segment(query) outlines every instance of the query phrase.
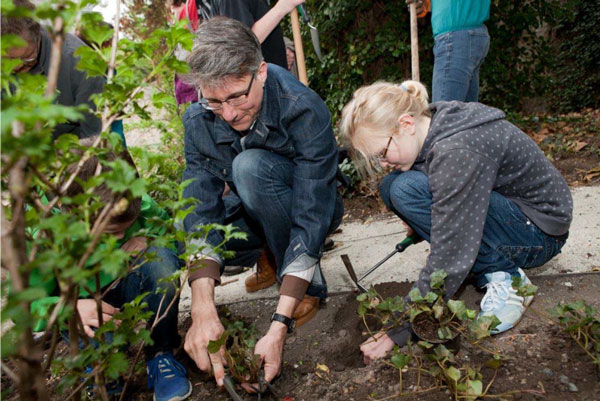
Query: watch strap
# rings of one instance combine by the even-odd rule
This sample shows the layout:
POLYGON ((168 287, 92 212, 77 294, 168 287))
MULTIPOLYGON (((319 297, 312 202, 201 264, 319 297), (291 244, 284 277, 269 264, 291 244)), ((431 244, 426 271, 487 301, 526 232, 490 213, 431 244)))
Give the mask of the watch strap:
POLYGON ((287 327, 287 333, 292 333, 295 327, 296 322, 295 319, 286 316, 278 313, 274 313, 271 318, 271 321, 277 321, 286 325, 287 327))

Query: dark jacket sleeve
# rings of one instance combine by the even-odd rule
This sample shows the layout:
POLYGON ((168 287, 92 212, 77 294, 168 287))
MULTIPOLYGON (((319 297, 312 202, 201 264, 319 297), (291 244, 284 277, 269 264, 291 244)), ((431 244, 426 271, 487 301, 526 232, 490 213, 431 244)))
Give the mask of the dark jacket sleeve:
POLYGON ((284 270, 292 263, 297 261, 306 265, 298 267, 309 267, 310 261, 301 262, 299 256, 304 254, 311 258, 313 265, 319 257, 320 249, 324 241, 332 219, 335 207, 336 187, 335 177, 337 170, 337 146, 332 130, 330 114, 324 103, 313 91, 300 95, 304 97, 314 97, 314 99, 305 98, 296 102, 294 107, 284 124, 292 139, 296 155, 293 160, 295 165, 293 176, 292 228, 290 234, 290 242, 284 258, 284 270))
MULTIPOLYGON (((208 157, 201 152, 197 139, 203 132, 196 132, 201 128, 201 124, 196 124, 189 112, 183 117, 184 129, 184 149, 186 165, 183 175, 183 181, 191 180, 190 184, 184 190, 183 197, 193 199, 196 203, 191 213, 187 215, 184 221, 184 229, 188 232, 198 231, 202 225, 214 223, 223 224, 225 220, 225 206, 221 196, 224 189, 224 182, 213 174, 208 171, 208 157)), ((200 246, 207 246, 206 252, 201 253, 212 257, 221 262, 221 257, 211 252, 211 248, 216 246, 223 242, 223 237, 221 233, 213 229, 208 232, 204 240, 199 240, 195 243, 200 246)))

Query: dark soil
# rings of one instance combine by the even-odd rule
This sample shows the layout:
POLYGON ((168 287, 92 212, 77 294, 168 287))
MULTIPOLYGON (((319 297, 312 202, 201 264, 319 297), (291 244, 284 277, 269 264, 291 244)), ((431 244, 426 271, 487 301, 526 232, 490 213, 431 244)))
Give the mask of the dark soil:
MULTIPOLYGON (((590 359, 570 338, 544 317, 545 311, 560 301, 583 300, 599 308, 600 274, 591 273, 565 276, 532 277, 532 282, 540 287, 534 302, 519 325, 514 329, 488 340, 483 346, 499 349, 507 359, 499 369, 488 394, 504 394, 503 399, 538 400, 600 400, 600 375, 590 359)), ((262 399, 279 400, 289 396, 293 400, 356 400, 381 399, 399 393, 399 371, 381 361, 368 366, 363 364, 359 346, 368 336, 365 326, 356 313, 357 306, 356 293, 331 296, 316 317, 287 338, 281 379, 274 384, 278 398, 270 394, 262 399), (317 368, 317 364, 327 366, 329 372, 317 368)), ((452 400, 451 394, 444 388, 425 392, 432 384, 424 374, 417 389, 417 376, 408 372, 403 374, 403 393, 421 392, 404 396, 401 400, 452 400)), ((276 300, 261 300, 248 303, 242 303, 228 306, 233 313, 243 317, 255 317, 258 330, 264 333, 268 327, 269 317, 276 306, 276 300)), ((228 394, 218 392, 211 378, 197 370, 188 359, 186 366, 195 385, 193 400, 228 400, 228 394)), ((463 339, 460 345, 456 360, 475 366, 481 366, 491 357, 463 339)), ((375 287, 383 297, 406 294, 411 287, 411 283, 385 283, 375 287)), ((467 285, 460 294, 470 308, 476 308, 483 295, 467 285)), ((493 378, 494 370, 483 366, 484 387, 493 378)), ((254 399, 248 395, 244 399, 254 399)))

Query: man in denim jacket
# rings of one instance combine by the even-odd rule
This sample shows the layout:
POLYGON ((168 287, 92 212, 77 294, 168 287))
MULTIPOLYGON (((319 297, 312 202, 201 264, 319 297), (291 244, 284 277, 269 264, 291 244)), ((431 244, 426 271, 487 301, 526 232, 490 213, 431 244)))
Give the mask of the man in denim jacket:
MULTIPOLYGON (((294 328, 293 316, 306 294, 314 299, 327 297, 327 288, 319 263, 325 237, 339 225, 343 212, 341 199, 336 191, 337 147, 331 125, 330 113, 320 97, 303 85, 286 70, 263 61, 259 41, 249 28, 237 21, 222 17, 216 17, 202 24, 197 34, 197 40, 188 61, 192 73, 186 78, 198 87, 200 102, 191 105, 184 116, 186 169, 182 179, 193 180, 183 193, 185 197, 197 199, 199 203, 185 221, 185 229, 191 232, 208 223, 232 224, 247 232, 250 240, 244 245, 238 241, 226 244, 228 250, 247 251, 251 244, 266 244, 272 252, 276 266, 276 275, 281 284, 279 302, 268 333, 256 344, 255 352, 264 358, 265 378, 268 382, 280 373, 285 334, 294 328), (232 210, 231 198, 222 196, 226 183, 240 200, 239 210, 232 210)), ((200 245, 202 250, 195 258, 189 280, 192 291, 192 324, 186 336, 185 349, 201 370, 210 371, 211 365, 218 385, 223 384, 223 349, 211 355, 207 350, 208 341, 219 339, 224 330, 216 311, 214 299, 214 285, 219 283, 224 260, 212 250, 224 240, 220 232, 211 230, 200 245)))

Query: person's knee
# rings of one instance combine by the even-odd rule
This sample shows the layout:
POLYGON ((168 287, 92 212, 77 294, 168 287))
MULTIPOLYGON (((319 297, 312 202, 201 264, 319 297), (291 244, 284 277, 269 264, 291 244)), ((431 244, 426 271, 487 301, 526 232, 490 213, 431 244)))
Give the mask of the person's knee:
POLYGON ((251 182, 254 182, 256 177, 261 175, 262 165, 265 156, 264 153, 268 151, 260 149, 249 149, 239 154, 233 159, 232 166, 232 178, 236 188, 251 186, 251 182))
POLYGON ((140 269, 142 274, 144 275, 144 279, 152 282, 152 287, 159 287, 169 291, 175 291, 178 282, 176 278, 174 278, 173 282, 169 282, 168 278, 173 276, 181 267, 179 260, 175 251, 167 248, 152 247, 148 249, 146 256, 149 260, 140 269))
POLYGON ((388 189, 390 202, 394 210, 401 214, 407 213, 407 209, 412 208, 415 204, 419 204, 427 198, 428 186, 428 182, 426 176, 422 173, 414 171, 408 171, 397 176, 390 184, 388 189))
POLYGON ((379 185, 379 193, 384 203, 388 209, 393 211, 393 208, 390 197, 390 189, 392 184, 399 174, 399 172, 392 172, 382 179, 379 185))

